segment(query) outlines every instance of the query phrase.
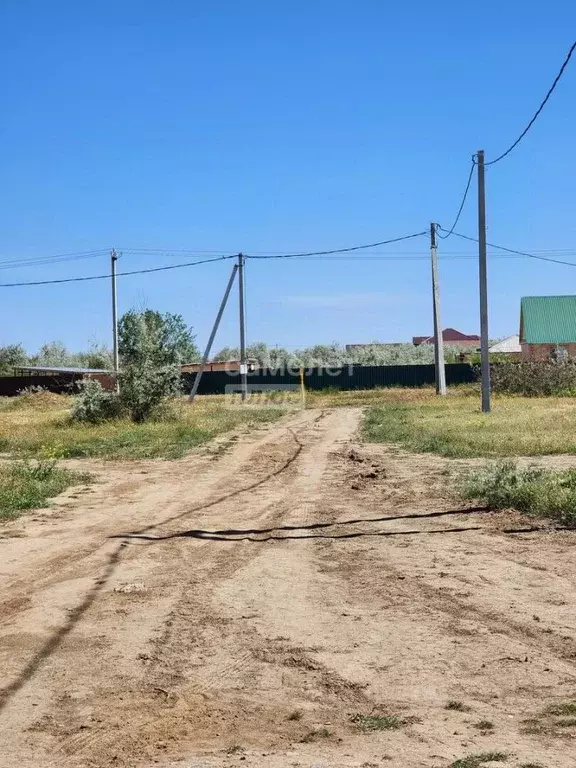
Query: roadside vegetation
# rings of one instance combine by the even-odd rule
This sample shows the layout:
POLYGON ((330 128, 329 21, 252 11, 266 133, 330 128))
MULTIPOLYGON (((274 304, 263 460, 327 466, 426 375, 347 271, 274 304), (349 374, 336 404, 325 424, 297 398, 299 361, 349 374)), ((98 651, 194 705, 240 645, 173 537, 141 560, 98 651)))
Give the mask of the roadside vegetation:
POLYGON ((242 425, 249 428, 275 420, 285 411, 282 407, 235 406, 223 398, 203 398, 192 405, 182 396, 180 363, 198 355, 193 334, 180 315, 162 314, 152 310, 130 310, 119 321, 120 393, 104 391, 97 380, 84 381, 77 396, 55 395, 44 391, 27 393, 0 401, 0 452, 13 456, 52 459, 80 457, 99 457, 113 459, 174 458, 222 433, 242 425))
POLYGON ((39 461, 22 461, 10 462, 0 467, 0 521, 15 518, 24 510, 45 507, 49 499, 58 495, 71 485, 84 484, 90 481, 90 476, 84 473, 80 473, 59 467, 55 461, 47 460, 39 461))
POLYGON ((491 367, 491 381, 493 390, 500 393, 513 394, 529 397, 556 396, 576 396, 576 364, 572 361, 562 362, 523 361, 502 363, 491 367))
POLYGON ((568 527, 576 528, 576 469, 557 471, 546 470, 538 467, 519 468, 512 459, 490 463, 483 468, 467 472, 458 480, 457 485, 460 494, 464 499, 482 502, 492 509, 506 509, 513 508, 521 512, 532 515, 551 518, 568 527))
POLYGON ((446 398, 438 398, 431 389, 406 391, 399 390, 385 394, 367 410, 363 430, 364 437, 371 442, 397 443, 410 450, 418 452, 431 452, 452 458, 534 456, 547 454, 576 453, 576 405, 571 398, 534 397, 528 398, 500 395, 494 396, 492 414, 480 413, 478 396, 472 387, 454 389, 446 398))
POLYGON ((191 406, 184 397, 175 399, 156 417, 140 424, 135 423, 127 416, 92 423, 72 419, 71 414, 75 404, 75 397, 44 392, 23 395, 13 398, 1 398, 0 403, 0 452, 15 457, 61 458, 98 457, 109 459, 179 458, 188 451, 223 433, 241 427, 251 429, 274 421, 286 412, 278 407, 229 407, 222 397, 201 397, 191 406))

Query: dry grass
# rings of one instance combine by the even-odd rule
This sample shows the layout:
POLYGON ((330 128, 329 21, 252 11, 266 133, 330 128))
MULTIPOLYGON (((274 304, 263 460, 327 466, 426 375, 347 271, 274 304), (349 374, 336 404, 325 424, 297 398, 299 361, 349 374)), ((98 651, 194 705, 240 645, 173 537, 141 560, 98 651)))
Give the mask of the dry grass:
MULTIPOLYGON (((415 451, 433 452, 452 457, 499 457, 576 453, 576 402, 570 398, 530 398, 495 396, 493 412, 488 415, 480 413, 478 388, 472 386, 453 388, 447 398, 438 398, 431 387, 414 389, 396 388, 350 391, 327 390, 307 393, 306 407, 325 408, 349 406, 367 408, 364 432, 366 439, 375 442, 395 442, 415 451)), ((99 456, 113 458, 174 458, 221 433, 242 425, 252 427, 273 421, 292 407, 300 407, 300 393, 272 393, 248 406, 230 406, 224 396, 204 396, 191 407, 183 397, 173 419, 139 425, 123 420, 91 426, 70 423, 69 416, 72 400, 69 396, 41 393, 0 400, 0 451, 20 456, 59 457, 99 456)))
POLYGON ((184 397, 176 404, 170 417, 164 420, 137 425, 127 420, 119 420, 93 425, 71 422, 70 415, 73 397, 40 393, 5 399, 0 402, 0 452, 15 456, 48 458, 99 457, 114 459, 167 458, 178 458, 186 452, 222 433, 241 426, 254 427, 274 421, 286 411, 280 407, 236 406, 229 407, 223 397, 200 397, 192 407, 184 397))
POLYGON ((389 390, 367 411, 364 429, 365 438, 373 442, 396 442, 409 449, 420 452, 432 452, 451 457, 493 457, 532 456, 549 454, 576 453, 576 402, 570 398, 529 398, 497 396, 493 400, 493 413, 481 414, 478 397, 471 397, 469 391, 452 393, 447 398, 439 398, 430 390, 413 390, 406 394, 389 390))

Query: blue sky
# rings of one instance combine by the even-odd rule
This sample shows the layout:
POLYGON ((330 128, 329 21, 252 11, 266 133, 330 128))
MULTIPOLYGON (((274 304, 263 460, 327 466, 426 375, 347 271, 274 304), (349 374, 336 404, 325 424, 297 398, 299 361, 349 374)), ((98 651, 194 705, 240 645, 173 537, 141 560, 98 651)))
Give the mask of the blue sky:
MULTIPOLYGON (((485 2, 479 7, 451 0, 442 3, 321 0, 264 1, 104 0, 93 3, 4 0, 0 7, 2 85, 0 225, 0 261, 112 247, 125 250, 118 268, 130 270, 190 259, 176 250, 256 253, 335 248, 381 240, 426 229, 432 219, 448 227, 459 204, 473 151, 483 147, 489 160, 508 146, 527 122, 552 81, 575 35, 576 7, 573 2, 485 2)), ((335 341, 403 340, 432 331, 429 262, 409 257, 428 254, 426 238, 375 250, 395 259, 249 261, 247 268, 248 338, 291 347, 335 341)), ((576 68, 574 61, 538 122, 515 152, 487 173, 488 240, 524 250, 569 249, 562 255, 576 263, 576 144, 574 140, 576 68)), ((0 343, 23 342, 30 350, 53 338, 73 348, 85 347, 90 340, 110 340, 109 282, 105 281, 40 287, 0 288, 0 343)), ((139 305, 182 313, 204 343, 231 267, 228 262, 120 279, 120 311, 139 305)), ((516 332, 521 295, 576 292, 576 269, 524 259, 498 258, 489 264, 491 337, 516 332)), ((443 325, 478 332, 477 265, 475 259, 451 259, 450 254, 474 254, 474 245, 453 237, 440 247, 443 325)), ((106 273, 109 258, 102 256, 54 265, 0 270, 0 283, 106 273)), ((237 343, 235 301, 223 320, 216 347, 237 343)), ((475 193, 471 195, 458 229, 476 235, 475 193)))

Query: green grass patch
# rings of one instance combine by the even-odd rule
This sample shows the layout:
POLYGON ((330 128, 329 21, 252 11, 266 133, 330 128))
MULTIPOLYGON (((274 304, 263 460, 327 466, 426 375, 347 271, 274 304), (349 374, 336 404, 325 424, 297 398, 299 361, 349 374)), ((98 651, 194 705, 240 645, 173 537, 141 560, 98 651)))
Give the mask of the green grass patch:
POLYGON ((452 458, 525 456, 566 453, 576 453, 576 401, 570 398, 528 398, 505 396, 494 396, 492 414, 481 413, 478 399, 467 394, 450 394, 443 399, 430 393, 416 390, 411 398, 403 397, 398 393, 369 407, 366 413, 363 429, 364 436, 368 441, 397 443, 410 450, 418 452, 431 452, 452 458))
POLYGON ((395 715, 369 715, 355 714, 350 718, 351 722, 358 726, 362 731, 367 732, 390 730, 396 730, 406 724, 406 721, 395 715))
POLYGON ((568 701, 550 705, 543 710, 537 715, 523 721, 523 732, 534 735, 544 735, 560 737, 568 736, 573 737, 576 732, 576 701, 568 701))
POLYGON ((58 467, 54 461, 37 461, 12 462, 0 468, 0 519, 5 520, 15 518, 24 510, 45 507, 48 501, 62 492, 71 485, 85 483, 90 480, 90 476, 58 467))
POLYGON ((486 752, 471 755, 457 760, 450 764, 449 768, 480 768, 490 762, 504 762, 508 760, 508 756, 506 753, 498 752, 486 752))
POLYGON ((73 397, 53 395, 50 400, 40 395, 31 395, 11 399, 10 406, 0 410, 0 451, 15 456, 47 458, 99 457, 109 459, 142 459, 157 458, 174 459, 219 435, 238 427, 254 428, 274 421, 286 412, 284 408, 235 405, 228 407, 223 397, 200 398, 192 406, 184 398, 176 403, 166 418, 137 425, 125 418, 92 424, 74 422, 70 417, 73 397))
MULTIPOLYGON (((502 509, 513 508, 521 512, 532 515, 552 518, 569 527, 576 527, 576 469, 557 471, 547 470, 536 467, 520 468, 511 460, 490 463, 480 470, 470 471, 459 478, 456 483, 459 494, 465 499, 480 501, 492 509, 502 509)), ((576 705, 573 711, 564 714, 576 714, 576 705)))

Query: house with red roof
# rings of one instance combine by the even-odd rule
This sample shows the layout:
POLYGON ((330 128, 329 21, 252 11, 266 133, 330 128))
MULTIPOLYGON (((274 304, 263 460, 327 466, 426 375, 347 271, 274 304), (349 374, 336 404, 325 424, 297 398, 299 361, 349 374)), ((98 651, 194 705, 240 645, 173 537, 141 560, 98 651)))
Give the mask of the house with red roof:
MULTIPOLYGON (((468 335, 452 328, 447 328, 442 331, 442 337, 445 344, 451 344, 474 347, 478 347, 480 343, 480 335, 468 335)), ((423 344, 434 344, 434 335, 430 336, 417 336, 413 337, 412 342, 414 346, 419 346, 423 344)))

